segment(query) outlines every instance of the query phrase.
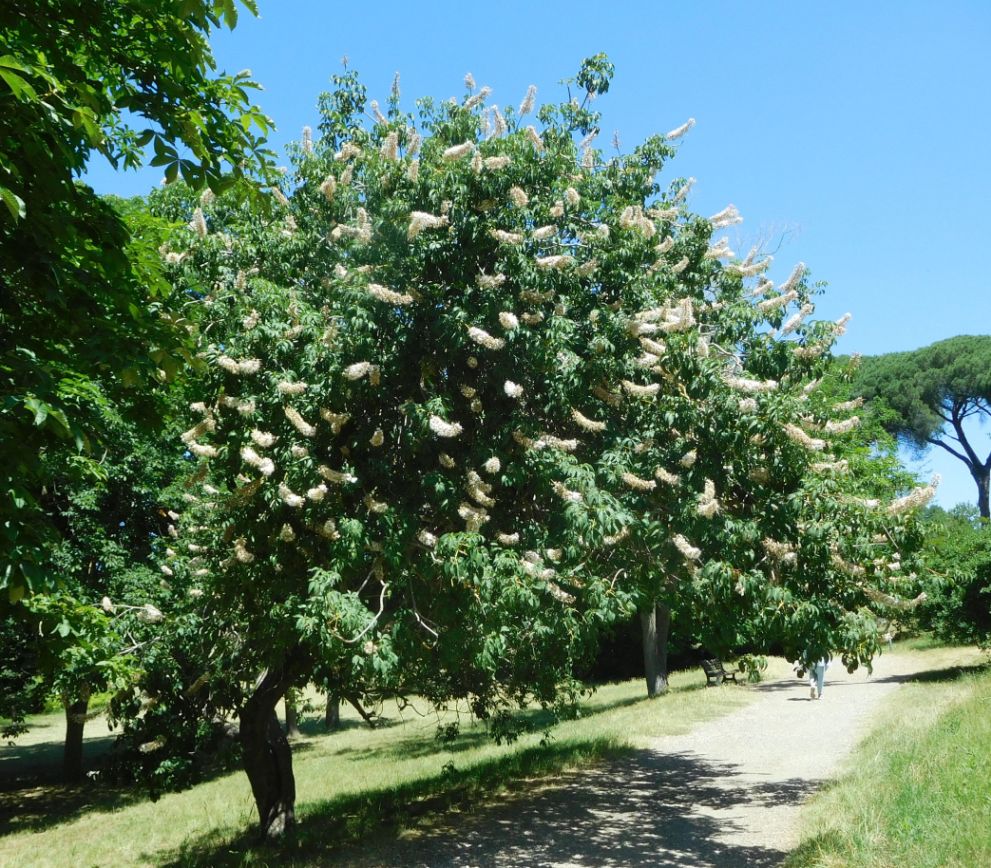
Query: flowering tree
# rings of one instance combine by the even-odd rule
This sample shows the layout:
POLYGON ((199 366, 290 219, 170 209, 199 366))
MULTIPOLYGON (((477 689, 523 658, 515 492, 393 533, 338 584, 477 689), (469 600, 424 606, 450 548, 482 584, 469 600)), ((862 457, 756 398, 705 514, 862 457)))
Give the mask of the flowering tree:
MULTIPOLYGON (((417 691, 435 702, 467 697, 475 714, 504 724, 506 709, 529 702, 553 703, 600 627, 638 603, 649 621, 656 608, 707 608, 711 625, 738 611, 814 643, 827 640, 799 617, 804 607, 848 589, 848 610, 861 593, 829 563, 845 557, 846 523, 826 531, 807 517, 806 472, 825 444, 796 424, 834 325, 805 326, 799 345, 766 334, 768 322, 791 333, 808 313, 801 268, 777 291, 762 280, 756 300, 742 282, 765 268, 753 255, 732 265, 726 242, 710 243, 714 228, 737 220, 732 207, 707 221, 684 210, 685 181, 661 196, 655 177, 685 126, 608 162, 592 147, 597 119, 587 102, 608 89, 612 66, 601 56, 586 61, 575 82, 585 100, 542 107, 533 125, 534 89, 516 109, 498 109, 469 77, 463 101, 420 103, 420 126, 401 112, 396 86, 385 110, 370 102, 352 72, 336 78, 337 90, 323 97, 319 138, 305 131, 286 190, 273 189, 274 216, 258 215, 226 197, 191 208, 189 228, 166 254, 178 281, 204 302, 203 355, 211 367, 183 445, 200 460, 194 503, 163 554, 168 578, 187 595, 168 617, 197 625, 209 671, 195 678, 197 701, 238 712, 245 759, 265 835, 278 835, 294 823, 292 761, 273 709, 286 690, 312 678, 345 698, 380 689, 417 691), (785 307, 795 300, 804 306, 784 325, 785 307)), ((848 423, 810 409, 806 429, 822 418, 841 437, 848 423)), ((826 491, 834 471, 824 465, 817 472, 826 491)), ((167 733, 148 752, 169 746, 167 733)))

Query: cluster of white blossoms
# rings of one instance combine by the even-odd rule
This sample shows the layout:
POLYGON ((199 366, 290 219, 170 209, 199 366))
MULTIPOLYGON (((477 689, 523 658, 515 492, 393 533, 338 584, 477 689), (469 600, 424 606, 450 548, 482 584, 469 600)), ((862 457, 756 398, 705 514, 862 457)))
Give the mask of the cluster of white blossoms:
POLYGON ((240 416, 247 417, 253 416, 256 410, 256 406, 253 399, 240 399, 227 395, 222 395, 217 403, 226 408, 235 410, 240 416))
POLYGON ((238 375, 250 375, 258 373, 261 369, 261 361, 258 359, 249 359, 235 360, 225 355, 217 356, 216 364, 224 370, 231 374, 238 375))
POLYGON ((284 396, 289 395, 299 395, 304 393, 308 388, 308 384, 304 382, 279 381, 276 387, 279 394, 284 396))
POLYGON ((471 498, 481 507, 491 508, 495 506, 496 501, 489 496, 493 488, 492 484, 485 482, 474 470, 470 470, 467 477, 466 490, 471 498))
POLYGON ((654 473, 654 475, 657 480, 671 486, 676 486, 680 484, 681 479, 679 475, 672 473, 661 467, 656 467, 654 473))
POLYGON ((405 306, 413 303, 414 298, 411 294, 398 292, 376 283, 371 283, 365 288, 369 295, 378 300, 393 305, 405 306))
POLYGON ((435 547, 437 542, 437 537, 432 533, 422 528, 417 535, 417 539, 424 545, 429 548, 435 547))
POLYGON ((379 366, 367 361, 353 363, 343 370, 343 374, 346 379, 353 381, 367 377, 374 386, 377 382, 379 377, 379 366))
POLYGON ((234 541, 234 555, 236 560, 241 563, 249 563, 253 562, 255 558, 254 554, 249 551, 246 546, 246 541, 244 538, 240 538, 234 541))
POLYGON ((278 488, 279 499, 288 506, 292 508, 300 508, 305 505, 305 498, 293 492, 284 481, 280 481, 278 488))
POLYGON ((458 436, 463 432, 463 427, 458 423, 451 423, 444 420, 440 417, 436 415, 430 415, 428 424, 431 430, 436 436, 446 438, 453 438, 458 436))
POLYGON ((719 229, 744 222, 743 219, 735 205, 731 204, 722 210, 708 219, 714 229, 719 229))
POLYGON ((466 530, 469 532, 478 532, 484 523, 489 521, 490 517, 484 507, 477 507, 463 501, 458 508, 458 514, 466 522, 466 530))
POLYGON ((241 449, 240 454, 243 461, 249 465, 255 468, 266 477, 271 476, 275 469, 275 465, 271 459, 266 457, 262 457, 249 446, 246 446, 241 449))
POLYGON ((773 561, 786 565, 794 564, 797 560, 797 554, 789 544, 766 537, 762 540, 762 544, 767 554, 773 561))
POLYGON ((499 312, 498 319, 501 327, 507 331, 511 331, 517 329, 519 326, 519 320, 514 313, 506 311, 499 312))
POLYGON ((704 491, 698 495, 696 510, 699 515, 707 518, 711 518, 719 512, 721 507, 716 495, 714 482, 707 478, 704 483, 704 491))
POLYGON ((521 397, 524 391, 523 387, 511 381, 508 380, 504 382, 503 388, 504 392, 508 397, 516 399, 521 397))
POLYGON ((518 533, 513 533, 509 534, 498 532, 495 536, 497 542, 501 545, 508 547, 518 545, 520 538, 518 533))
POLYGON ((756 380, 728 374, 723 377, 724 382, 732 388, 750 394, 773 391, 777 389, 780 384, 774 380, 756 380))
POLYGON ((499 350, 503 348, 505 344, 505 340, 494 337, 482 329, 474 326, 468 327, 468 335, 475 343, 487 349, 494 350, 499 350))
POLYGON ((689 561, 695 561, 699 559, 701 555, 701 550, 691 545, 687 539, 682 534, 678 534, 672 537, 672 543, 682 556, 689 561))
POLYGON ((656 487, 656 481, 641 478, 632 473, 627 471, 622 473, 620 479, 630 488, 639 491, 653 491, 656 487))
POLYGON ((363 503, 368 512, 374 514, 382 514, 388 511, 389 507, 388 503, 376 500, 371 493, 363 495, 363 503))
POLYGON ((785 423, 782 427, 785 434, 794 442, 812 451, 820 451, 825 448, 825 441, 818 438, 813 438, 798 426, 791 423, 785 423))
POLYGON ((338 434, 351 417, 346 413, 338 413, 327 408, 320 408, 320 415, 323 420, 330 424, 331 428, 333 434, 338 434))
MULTIPOLYGON (((694 118, 690 118, 685 123, 667 133, 664 137, 666 141, 673 141, 679 139, 693 127, 696 122, 694 118)), ((691 178, 686 187, 687 188, 695 181, 691 178)), ((684 193, 675 198, 682 198, 687 192, 686 188, 684 193)))
POLYGON ((784 307, 797 298, 798 294, 795 289, 775 297, 765 299, 757 303, 756 307, 763 313, 767 313, 780 307, 784 307))
POLYGON ((448 226, 449 222, 447 214, 438 216, 425 212, 417 211, 413 211, 410 217, 410 221, 407 232, 407 239, 412 240, 418 236, 423 230, 441 228, 448 226))
POLYGON ((628 527, 624 526, 619 532, 613 535, 608 535, 603 538, 603 544, 607 546, 614 546, 618 544, 629 537, 630 532, 628 527))
POLYGON ((291 407, 287 406, 282 408, 285 416, 297 431, 304 436, 310 438, 314 437, 317 433, 317 429, 305 420, 298 411, 291 407))
POLYGON ((600 432, 605 431, 607 426, 605 422, 597 421, 589 418, 573 407, 571 413, 573 419, 581 429, 591 432, 600 432))
POLYGON ((829 420, 825 426, 825 430, 831 434, 844 434, 856 429, 860 424, 861 420, 857 415, 841 421, 829 420))
POLYGON ((343 471, 337 471, 325 465, 320 465, 317 469, 318 474, 327 481, 333 484, 351 484, 357 482, 357 478, 353 474, 343 471))
POLYGON ((532 230, 531 235, 531 239, 539 241, 546 240, 555 236, 558 231, 558 227, 552 223, 532 230))
POLYGON ((619 224, 621 228, 638 232, 646 238, 653 238, 657 231, 654 222, 645 215, 641 206, 627 206, 621 213, 619 219, 619 224))
POLYGON ((484 289, 496 289, 503 285, 506 281, 506 275, 501 273, 492 274, 488 274, 483 271, 476 276, 476 283, 479 288, 484 289))
POLYGON ((447 148, 441 155, 444 160, 451 161, 459 160, 473 153, 475 149, 475 144, 471 140, 464 143, 447 148))
POLYGON ((202 208, 198 207, 194 209, 192 219, 188 225, 191 230, 200 238, 205 238, 208 233, 208 229, 202 208))
POLYGON ((498 457, 492 456, 483 463, 483 468, 487 473, 492 474, 498 473, 501 468, 501 463, 498 457))
POLYGON ((899 515, 911 509, 925 505, 932 499, 941 480, 940 476, 935 474, 928 485, 915 488, 909 494, 890 503, 887 508, 887 512, 891 515, 899 515))
POLYGON ((733 251, 729 246, 729 240, 727 236, 719 239, 716 243, 708 248, 704 256, 707 259, 718 259, 731 258, 735 255, 733 251))
POLYGON ((572 266, 576 262, 572 256, 563 254, 558 254, 542 257, 538 257, 534 260, 537 267, 546 270, 563 270, 572 266))
POLYGON ((562 483, 556 480, 552 484, 552 491, 566 503, 578 503, 583 501, 583 497, 581 493, 577 491, 569 489, 562 483))
POLYGON ((489 229, 489 235, 500 244, 517 245, 522 244, 525 239, 523 235, 519 233, 515 233, 499 229, 489 229))
POLYGON ((655 383, 644 385, 635 383, 631 381, 623 379, 621 383, 622 388, 629 394, 636 397, 655 397, 660 390, 660 384, 655 383))
POLYGON ((810 315, 814 310, 814 306, 809 303, 802 305, 799 311, 792 315, 783 325, 780 332, 781 336, 786 336, 799 327, 806 317, 810 315))

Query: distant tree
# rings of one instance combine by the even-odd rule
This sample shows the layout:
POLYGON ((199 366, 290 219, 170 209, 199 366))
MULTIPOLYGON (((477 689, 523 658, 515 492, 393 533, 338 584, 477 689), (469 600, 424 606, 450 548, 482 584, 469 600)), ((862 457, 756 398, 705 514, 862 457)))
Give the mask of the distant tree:
POLYGON ((926 511, 923 523, 925 534, 925 575, 928 586, 928 599, 918 614, 920 623, 941 638, 951 641, 979 644, 986 647, 991 645, 991 535, 986 522, 980 519, 973 506, 962 504, 948 511, 933 507, 926 511))
POLYGON ((991 416, 991 336, 961 335, 916 350, 863 358, 856 387, 868 399, 882 399, 893 412, 884 425, 905 443, 920 450, 936 445, 965 464, 977 487, 977 504, 980 517, 990 518, 989 483, 991 476, 991 450, 984 456, 968 437, 964 424, 971 419, 986 422, 991 416))
POLYGON ((237 22, 236 0, 118 0, 5 0, 0 6, 0 415, 4 459, 0 475, 0 586, 11 600, 56 583, 44 551, 58 537, 39 500, 50 480, 44 476, 44 457, 55 453, 84 470, 87 450, 102 441, 103 415, 114 407, 122 391, 141 384, 147 388, 171 376, 189 359, 184 330, 160 310, 163 295, 172 290, 163 279, 155 232, 127 227, 116 207, 78 179, 96 154, 125 169, 143 164, 149 145, 152 165, 161 167, 168 181, 178 177, 219 190, 268 162, 255 131, 266 132, 269 121, 247 98, 255 85, 248 72, 218 75, 207 39, 212 30, 237 22))

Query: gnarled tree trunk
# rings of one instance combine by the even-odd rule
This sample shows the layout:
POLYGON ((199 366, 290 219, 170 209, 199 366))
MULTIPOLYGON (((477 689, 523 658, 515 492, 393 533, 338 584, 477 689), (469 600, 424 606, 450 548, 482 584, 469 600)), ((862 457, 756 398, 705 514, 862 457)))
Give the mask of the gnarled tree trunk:
POLYGON ((665 693, 668 689, 667 646, 671 615, 670 608, 663 603, 654 603, 639 613, 641 625, 645 678, 648 696, 652 698, 665 693))
POLYGON ((253 693, 240 712, 240 733, 245 771, 248 775, 259 816, 261 837, 268 839, 280 838, 295 827, 295 784, 292 766, 291 748, 276 714, 276 706, 292 681, 284 665, 281 669, 270 669, 261 677, 253 693))
POLYGON ((325 718, 325 727, 328 731, 340 728, 340 697, 332 694, 328 694, 325 718))
POLYGON ((66 730, 63 757, 63 777, 66 782, 74 782, 80 780, 83 775, 83 737, 87 714, 90 693, 89 689, 84 687, 75 701, 65 700, 66 730))

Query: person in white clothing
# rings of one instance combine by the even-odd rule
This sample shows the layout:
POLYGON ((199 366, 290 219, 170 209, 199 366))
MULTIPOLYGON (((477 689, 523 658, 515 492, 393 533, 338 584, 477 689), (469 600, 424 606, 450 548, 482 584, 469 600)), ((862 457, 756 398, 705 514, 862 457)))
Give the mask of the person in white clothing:
POLYGON ((827 656, 808 666, 810 694, 810 699, 821 699, 824 691, 824 681, 825 673, 830 664, 827 656))

